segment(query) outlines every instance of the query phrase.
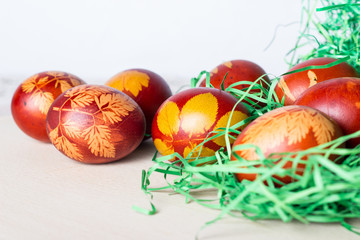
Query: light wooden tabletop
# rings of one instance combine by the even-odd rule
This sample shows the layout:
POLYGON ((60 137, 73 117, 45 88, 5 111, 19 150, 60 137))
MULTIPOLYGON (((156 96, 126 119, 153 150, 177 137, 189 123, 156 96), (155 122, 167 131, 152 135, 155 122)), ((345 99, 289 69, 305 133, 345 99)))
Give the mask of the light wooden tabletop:
MULTIPOLYGON (((153 201, 158 211, 155 215, 149 216, 138 213, 132 209, 133 205, 146 208, 150 206, 148 200, 140 188, 141 183, 141 171, 152 166, 151 159, 155 150, 151 141, 145 142, 132 154, 124 159, 114 163, 101 165, 87 165, 69 159, 56 150, 51 144, 45 144, 29 138, 19 130, 13 121, 11 115, 0 117, 0 145, 2 156, 0 160, 0 239, 124 239, 194 239, 197 234, 200 239, 300 239, 315 240, 328 239, 356 239, 360 238, 337 224, 312 224, 306 225, 297 222, 285 223, 278 221, 263 221, 253 222, 246 219, 228 217, 200 231, 201 227, 207 222, 215 218, 219 212, 215 210, 208 209, 195 203, 186 204, 183 196, 170 194, 166 192, 155 192, 153 201)), ((151 183, 155 186, 161 186, 165 184, 161 176, 155 176, 151 183)))

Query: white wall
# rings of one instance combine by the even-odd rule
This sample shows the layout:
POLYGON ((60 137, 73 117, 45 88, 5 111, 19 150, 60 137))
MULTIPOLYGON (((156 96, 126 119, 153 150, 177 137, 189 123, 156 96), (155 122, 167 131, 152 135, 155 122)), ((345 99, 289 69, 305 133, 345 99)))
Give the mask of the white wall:
POLYGON ((26 78, 38 72, 48 70, 60 70, 69 72, 79 76, 89 83, 102 83, 118 72, 128 68, 139 67, 154 71, 166 78, 172 87, 189 83, 190 78, 197 76, 202 70, 210 70, 221 62, 233 59, 247 59, 256 62, 268 72, 276 75, 284 72, 288 69, 283 57, 294 45, 298 34, 301 9, 301 1, 277 0, 146 0, 0 0, 0 80, 0 96, 8 84, 18 84, 26 78), (264 50, 270 43, 276 31, 276 37, 270 48, 264 50), (280 26, 290 24, 287 28, 280 26))
POLYGON ((238 58, 249 59, 259 63, 268 71, 276 74, 285 71, 283 57, 293 46, 299 29, 296 24, 278 29, 275 41, 268 51, 263 51, 271 40, 278 25, 283 25, 299 21, 300 17, 300 1, 278 0, 262 0, 256 1, 240 0, 63 0, 0 0, 0 76, 24 76, 49 69, 69 71, 91 81, 102 81, 119 71, 131 67, 144 67, 157 72, 170 78, 186 80, 204 70, 209 70, 222 61, 238 58))

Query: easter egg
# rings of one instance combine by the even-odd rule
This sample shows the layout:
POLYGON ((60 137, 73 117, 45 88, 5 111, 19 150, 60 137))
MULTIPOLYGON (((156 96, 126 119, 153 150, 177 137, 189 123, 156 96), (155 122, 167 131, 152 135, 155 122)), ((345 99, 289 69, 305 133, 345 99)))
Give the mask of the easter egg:
MULTIPOLYGON (((306 90, 295 102, 294 104, 308 106, 317 109, 329 116, 337 122, 345 134, 350 134, 360 130, 360 78, 355 78, 345 77, 343 78, 337 78, 322 82, 306 90)), ((347 147, 356 147, 360 142, 360 137, 350 139, 347 143, 347 147)))
POLYGON ((248 111, 242 103, 238 103, 232 113, 233 108, 237 102, 237 99, 227 92, 218 89, 198 87, 200 88, 193 88, 182 91, 168 98, 160 107, 154 117, 152 128, 152 136, 155 146, 161 155, 169 155, 176 152, 183 157, 202 157, 214 155, 217 150, 226 145, 224 136, 215 137, 207 142, 203 145, 199 145, 208 137, 214 136, 217 133, 211 132, 221 128, 225 128, 229 122, 231 126, 247 118, 249 114, 248 111))
MULTIPOLYGON (((331 67, 319 69, 312 69, 286 75, 282 76, 277 84, 275 88, 275 92, 280 102, 284 97, 284 105, 289 105, 293 104, 296 100, 305 90, 314 85, 320 82, 334 78, 345 77, 359 77, 359 74, 354 67, 349 64, 345 62, 340 63, 331 67)), ((289 72, 292 71, 311 66, 321 66, 329 64, 337 60, 337 59, 326 57, 322 57, 320 58, 316 58, 305 61, 296 65, 289 70, 289 72)))
POLYGON ((46 130, 46 117, 49 107, 56 98, 65 91, 71 88, 86 83, 82 80, 73 74, 59 71, 47 71, 38 73, 30 77, 20 84, 14 93, 11 104, 11 110, 13 118, 19 128, 30 137, 45 142, 50 142, 46 130))
POLYGON ((85 163, 106 163, 118 160, 126 156, 135 150, 142 141, 145 131, 145 118, 143 112, 135 101, 125 94, 111 87, 96 85, 82 85, 73 88, 66 91, 56 99, 50 107, 46 121, 46 126, 49 137, 53 145, 61 152, 70 158, 85 163))
MULTIPOLYGON (((343 135, 342 131, 338 124, 323 113, 310 107, 293 105, 278 108, 264 114, 251 122, 239 135, 233 145, 233 149, 232 160, 242 159, 246 161, 250 161, 259 160, 259 156, 256 152, 254 147, 239 149, 235 147, 245 144, 252 144, 259 147, 266 158, 269 157, 275 159, 282 158, 276 153, 289 152, 294 152, 294 157, 296 156, 296 152, 320 145, 331 141, 343 135)), ((246 179, 252 181, 257 178, 257 173, 239 173, 235 173, 239 181, 246 179)), ((294 180, 292 176, 287 175, 283 176, 272 176, 284 183, 289 183, 294 180)), ((304 162, 296 165, 295 173, 299 175, 303 173, 305 166, 304 162)), ((287 169, 292 169, 293 165, 292 161, 287 161, 282 168, 287 169)))
POLYGON ((151 135, 151 129, 152 121, 156 112, 159 107, 166 99, 172 95, 171 89, 165 80, 159 75, 151 71, 144 69, 130 69, 121 72, 117 74, 105 83, 105 85, 115 88, 125 93, 135 100, 141 108, 144 113, 146 121, 146 138, 149 138, 151 135))
MULTIPOLYGON (((242 81, 256 82, 266 89, 269 87, 270 83, 269 77, 266 74, 265 70, 257 64, 251 61, 245 60, 231 60, 223 63, 217 66, 212 70, 210 72, 210 83, 214 88, 221 89, 223 84, 224 90, 232 84, 242 81)), ((244 83, 240 84, 233 87, 240 90, 244 90, 250 86, 250 84, 244 83)), ((200 84, 200 87, 206 87, 206 79, 203 79, 200 84)), ((260 92, 262 90, 253 88, 255 89, 250 89, 250 93, 260 92)))

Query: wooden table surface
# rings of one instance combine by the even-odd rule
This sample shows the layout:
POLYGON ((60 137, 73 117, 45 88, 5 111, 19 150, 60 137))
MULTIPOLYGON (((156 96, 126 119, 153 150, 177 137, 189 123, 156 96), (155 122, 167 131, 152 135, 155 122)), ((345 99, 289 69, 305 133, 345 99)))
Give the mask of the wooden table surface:
MULTIPOLYGON (((255 222, 245 219, 228 217, 200 231, 201 227, 207 222, 215 218, 219 212, 215 210, 208 209, 195 203, 186 204, 183 196, 169 194, 169 192, 155 192, 153 201, 158 211, 155 215, 149 216, 138 213, 132 209, 133 205, 149 208, 148 200, 140 188, 141 183, 141 170, 149 168, 152 164, 151 159, 155 150, 152 142, 148 141, 144 143, 131 155, 115 163, 99 165, 87 165, 69 159, 56 150, 51 144, 45 144, 29 138, 18 129, 10 115, 0 117, 0 147, 2 155, 0 159, 0 239, 8 240, 15 239, 172 239, 195 239, 196 234, 200 239, 294 239, 320 240, 325 239, 359 239, 358 236, 348 231, 338 224, 310 224, 306 225, 297 222, 285 223, 278 221, 261 221, 255 222)), ((156 186, 161 186, 165 184, 161 177, 155 177, 151 182, 156 186)))

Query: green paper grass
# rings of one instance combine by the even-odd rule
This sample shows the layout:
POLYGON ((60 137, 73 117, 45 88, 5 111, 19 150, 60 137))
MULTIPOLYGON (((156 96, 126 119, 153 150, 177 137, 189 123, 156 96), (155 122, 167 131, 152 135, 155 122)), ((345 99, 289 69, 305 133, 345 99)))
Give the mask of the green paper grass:
MULTIPOLYGON (((185 159, 176 153, 168 156, 160 156, 156 154, 153 158, 154 165, 143 174, 142 188, 152 199, 152 193, 168 189, 185 197, 185 202, 195 202, 205 207, 220 210, 218 217, 205 225, 212 224, 226 215, 230 215, 236 217, 240 216, 254 220, 261 219, 277 219, 287 222, 297 220, 304 223, 317 222, 338 222, 351 231, 356 232, 353 225, 346 223, 349 218, 360 218, 360 148, 348 149, 339 147, 349 139, 360 136, 360 131, 350 135, 344 136, 333 141, 313 148, 298 152, 294 158, 294 153, 281 153, 281 161, 274 164, 278 159, 265 158, 260 149, 255 146, 251 145, 240 145, 231 150, 230 141, 233 136, 229 133, 239 133, 238 128, 273 108, 283 106, 273 97, 275 80, 267 90, 257 94, 248 94, 251 88, 241 91, 231 88, 227 88, 230 92, 238 94, 239 102, 243 99, 254 98, 260 95, 266 100, 268 105, 260 109, 248 106, 252 111, 252 115, 247 119, 232 126, 216 130, 214 134, 197 147, 201 148, 205 142, 224 135, 228 144, 226 148, 219 149, 214 156, 206 157, 193 156, 191 152, 185 159), (252 147, 257 148, 258 155, 262 157, 257 161, 239 160, 230 162, 232 151, 252 147), (306 170, 302 176, 296 175, 294 169, 283 169, 282 166, 288 161, 293 162, 293 167, 300 163, 306 164, 306 170), (248 181, 238 182, 234 175, 234 173, 257 173, 258 177, 254 182, 248 181), (272 176, 276 175, 281 176, 286 174, 293 177, 296 181, 281 187, 275 187, 276 184, 282 184, 272 176), (165 185, 160 187, 152 187, 150 179, 152 174, 163 174, 165 185), (337 164, 327 158, 331 155, 338 155, 337 164), (178 160, 175 162, 169 162, 174 156, 178 160), (306 161, 302 160, 302 156, 309 156, 306 161), (216 162, 212 164, 203 164, 209 162, 216 162)), ((260 85, 255 82, 254 88, 262 89, 260 85)), ((300 69, 296 71, 304 71, 300 69)))
MULTIPOLYGON (((233 134, 239 134, 239 127, 249 122, 267 112, 282 106, 283 99, 278 99, 274 93, 274 89, 279 77, 274 77, 269 87, 259 85, 261 78, 254 82, 242 81, 223 89, 235 96, 239 102, 248 101, 247 107, 251 113, 250 117, 230 127, 230 119, 227 128, 217 129, 201 144, 196 147, 201 149, 204 143, 220 136, 225 136, 227 146, 217 151, 214 156, 206 157, 200 157, 194 154, 199 149, 195 149, 185 159, 176 153, 168 156, 160 156, 156 153, 153 158, 154 165, 142 174, 142 189, 150 198, 151 210, 146 210, 139 208, 135 210, 148 214, 153 214, 157 211, 152 201, 153 192, 159 192, 170 189, 175 193, 183 195, 186 202, 195 202, 205 207, 219 210, 218 216, 204 225, 207 226, 214 223, 226 215, 237 217, 243 217, 254 220, 261 219, 276 219, 286 222, 296 220, 304 223, 317 222, 323 223, 336 222, 355 233, 360 234, 359 229, 348 223, 349 219, 360 219, 360 146, 353 149, 341 148, 342 144, 348 140, 360 136, 360 131, 339 138, 331 142, 302 151, 278 153, 282 157, 278 159, 265 158, 258 146, 248 145, 238 145, 233 149, 229 141, 234 138, 233 134), (259 161, 247 161, 240 158, 236 161, 230 161, 233 151, 247 148, 255 148, 260 157, 259 161), (235 173, 258 173, 256 181, 249 181, 245 180, 240 183, 236 178, 235 173), (164 181, 160 187, 154 187, 151 183, 151 177, 154 173, 163 175, 164 181), (281 176, 288 175, 297 180, 288 184, 277 187, 283 183, 272 177, 275 175, 281 176), (303 176, 295 175, 296 165, 301 163, 306 165, 303 176), (239 90, 234 87, 239 84, 250 84, 247 89, 239 90), (282 166, 288 161, 292 162, 293 169, 283 169, 282 166), (330 154, 338 156, 335 162, 329 159, 330 154), (250 93, 250 89, 257 89, 257 93, 250 93), (175 157, 177 162, 169 162, 175 157), (307 160, 302 160, 303 156, 307 156, 307 160), (255 102, 264 103, 260 105, 255 102)), ((317 47, 308 54, 298 58, 297 62, 314 57, 329 56, 339 58, 336 62, 323 66, 311 66, 296 70, 296 72, 317 68, 327 68, 344 61, 347 61, 358 67, 359 57, 359 18, 356 14, 360 12, 360 5, 349 2, 345 4, 335 5, 335 1, 323 1, 329 5, 316 10, 329 15, 324 22, 317 22, 313 15, 314 11, 305 9, 309 17, 306 28, 300 36, 296 46, 292 51, 294 59, 305 38, 309 41, 317 38, 306 33, 311 23, 319 29, 320 35, 324 37, 325 41, 316 40, 317 47), (334 18, 335 15, 343 18, 334 18)), ((203 70, 198 77, 191 80, 191 86, 196 87, 199 80, 205 76, 207 87, 212 87, 209 80, 209 73, 203 70)))
POLYGON ((355 67, 360 73, 360 3, 356 0, 324 0, 322 1, 306 1, 307 4, 303 3, 302 18, 307 18, 301 20, 303 30, 302 30, 294 48, 289 52, 289 56, 291 56, 289 63, 291 66, 309 59, 318 57, 349 58, 347 62, 355 67), (301 50, 306 48, 311 48, 313 49, 305 53, 301 52, 301 50), (323 6, 316 9, 316 6, 320 2, 323 6))

